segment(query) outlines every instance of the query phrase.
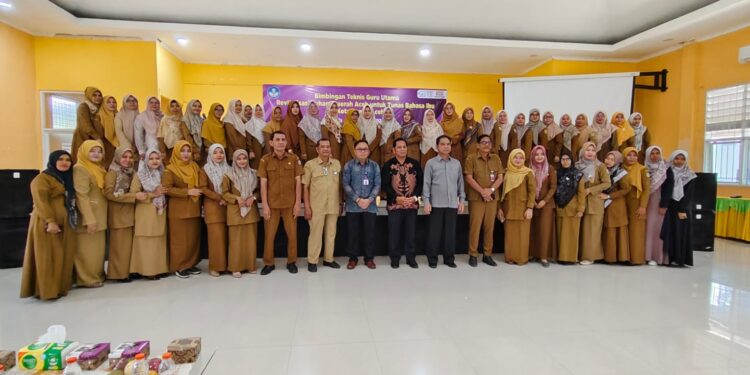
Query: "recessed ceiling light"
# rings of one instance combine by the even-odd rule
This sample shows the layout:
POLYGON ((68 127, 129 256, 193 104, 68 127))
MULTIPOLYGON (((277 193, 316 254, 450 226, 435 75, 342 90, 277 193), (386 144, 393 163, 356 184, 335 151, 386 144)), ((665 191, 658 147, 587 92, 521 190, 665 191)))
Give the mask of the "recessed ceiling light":
POLYGON ((178 37, 177 36, 176 41, 180 46, 185 46, 189 44, 189 40, 186 38, 182 37, 178 37))
POLYGON ((311 51, 312 50, 312 46, 308 43, 304 43, 299 46, 299 47, 301 51, 306 53, 311 51))
POLYGON ((431 50, 427 48, 424 48, 420 49, 419 53, 421 57, 429 57, 431 54, 431 50))
POLYGON ((5 1, 0 1, 0 8, 11 8, 13 7, 12 3, 5 1))

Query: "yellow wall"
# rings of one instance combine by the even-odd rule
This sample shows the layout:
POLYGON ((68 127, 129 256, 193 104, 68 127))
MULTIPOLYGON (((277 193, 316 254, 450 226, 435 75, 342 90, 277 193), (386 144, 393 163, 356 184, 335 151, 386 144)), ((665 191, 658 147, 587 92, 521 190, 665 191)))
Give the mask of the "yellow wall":
POLYGON ((0 113, 6 114, 5 118, 0 122, 0 131, 3 135, 0 145, 0 169, 17 168, 38 168, 41 162, 40 141, 40 128, 35 126, 36 110, 38 102, 35 98, 34 44, 33 37, 8 26, 0 22, 0 44, 2 51, 0 59, 0 113))
POLYGON ((256 104, 262 102, 262 84, 300 84, 381 87, 431 88, 448 90, 448 100, 455 103, 459 109, 468 106, 481 107, 487 103, 497 110, 502 104, 502 85, 498 83, 499 75, 425 73, 413 72, 377 71, 342 69, 293 68, 251 66, 230 66, 191 64, 184 64, 183 70, 184 94, 185 99, 198 98, 202 100, 205 108, 215 101, 226 105, 232 98, 240 98, 245 104, 250 103, 256 104))
POLYGON ((162 97, 171 99, 175 98, 183 102, 187 102, 183 96, 183 63, 161 45, 156 44, 156 61, 158 94, 162 97))

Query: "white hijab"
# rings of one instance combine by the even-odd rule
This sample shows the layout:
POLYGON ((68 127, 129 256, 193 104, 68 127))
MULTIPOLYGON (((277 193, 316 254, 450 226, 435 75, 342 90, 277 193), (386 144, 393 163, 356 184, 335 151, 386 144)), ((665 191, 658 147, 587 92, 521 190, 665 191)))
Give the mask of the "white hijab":
POLYGON ((483 114, 485 109, 489 109, 491 114, 493 112, 491 107, 489 106, 484 106, 481 111, 480 114, 480 123, 482 127, 482 134, 491 135, 492 132, 494 128, 495 122, 495 121, 492 117, 489 119, 484 119, 483 114))
POLYGON ((245 122, 242 118, 241 112, 240 114, 235 113, 235 110, 234 110, 236 103, 240 101, 239 99, 234 99, 229 102, 229 104, 222 122, 232 124, 236 131, 240 133, 244 138, 247 128, 245 122))
POLYGON ((426 154, 431 148, 437 152, 437 148, 436 141, 438 137, 444 134, 442 127, 436 116, 431 122, 427 120, 427 113, 430 112, 434 113, 433 109, 429 109, 424 112, 422 127, 422 132, 423 136, 420 142, 420 150, 422 154, 426 154))
POLYGON ((264 137, 263 130, 266 125, 265 119, 265 113, 264 109, 262 105, 253 106, 254 110, 252 118, 247 122, 245 124, 248 133, 258 141, 262 145, 264 145, 264 137), (255 116, 255 107, 260 107, 262 112, 260 117, 255 116))
POLYGON ((507 111, 503 110, 499 110, 495 116, 496 120, 497 126, 499 126, 501 130, 501 136, 500 145, 504 151, 508 151, 508 138, 513 124, 508 121, 507 111), (506 114, 506 120, 505 124, 500 124, 499 120, 501 112, 506 114))
POLYGON ((321 121, 319 117, 320 112, 318 109, 318 114, 316 115, 311 114, 310 109, 312 105, 319 109, 319 108, 315 102, 310 102, 307 109, 307 112, 300 122, 298 126, 305 134, 312 141, 317 143, 321 138, 321 131, 320 127, 321 121))
POLYGON ((610 140, 612 135, 616 130, 616 128, 609 121, 606 114, 602 110, 595 112, 593 118, 592 117, 591 129, 596 132, 597 140, 597 150, 600 150, 603 144, 604 144, 610 140), (604 120, 604 124, 599 125, 596 121, 596 118, 599 113, 603 114, 604 120))
POLYGON ((637 151, 641 151, 643 146, 643 136, 647 128, 643 123, 643 118, 642 114, 638 112, 635 112, 630 115, 628 120, 634 131, 635 135, 635 147, 637 151), (637 126, 633 124, 633 120, 636 115, 639 115, 641 118, 641 122, 637 126))
POLYGON ((219 143, 215 143, 209 147, 206 163, 203 168, 212 184, 216 193, 222 194, 222 180, 225 174, 231 171, 231 167, 228 165, 226 152, 223 146, 219 143), (212 155, 217 148, 219 148, 224 152, 225 156, 224 160, 220 163, 214 163, 212 155))
POLYGON ((365 138, 368 143, 372 142, 377 133, 377 130, 379 125, 374 115, 374 111, 372 111, 372 107, 369 105, 365 105, 360 112, 360 116, 357 123, 360 132, 365 138), (369 120, 364 118, 364 108, 371 108, 371 117, 369 120))
POLYGON ((385 144, 392 133, 396 131, 401 129, 401 126, 396 119, 395 114, 392 108, 389 106, 385 108, 384 113, 390 111, 392 115, 391 121, 385 120, 385 114, 381 123, 382 130, 381 146, 385 144))

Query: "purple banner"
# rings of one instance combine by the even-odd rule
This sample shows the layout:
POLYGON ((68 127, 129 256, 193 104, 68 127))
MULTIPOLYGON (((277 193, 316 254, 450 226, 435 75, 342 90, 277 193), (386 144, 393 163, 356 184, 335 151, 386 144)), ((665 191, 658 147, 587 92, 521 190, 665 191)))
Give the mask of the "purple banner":
POLYGON ((359 87, 325 86, 289 85, 277 85, 267 84, 263 86, 264 106, 266 121, 270 120, 272 109, 277 106, 282 106, 282 112, 286 117, 287 105, 294 101, 299 101, 303 115, 307 113, 307 107, 312 100, 320 107, 320 118, 325 115, 324 109, 334 102, 338 103, 339 113, 339 119, 343 121, 346 112, 350 109, 361 110, 365 105, 369 105, 373 110, 378 121, 382 120, 384 109, 388 106, 393 108, 398 122, 402 123, 404 111, 410 108, 414 121, 422 124, 424 112, 428 109, 432 109, 439 118, 447 99, 447 90, 433 89, 391 88, 359 87))

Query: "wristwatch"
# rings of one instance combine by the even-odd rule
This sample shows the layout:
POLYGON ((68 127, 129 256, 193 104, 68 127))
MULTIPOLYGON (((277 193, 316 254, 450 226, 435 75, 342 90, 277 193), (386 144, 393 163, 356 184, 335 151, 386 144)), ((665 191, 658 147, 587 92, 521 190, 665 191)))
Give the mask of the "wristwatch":
POLYGON ((496 189, 493 187, 490 188, 493 193, 494 193, 496 189))

